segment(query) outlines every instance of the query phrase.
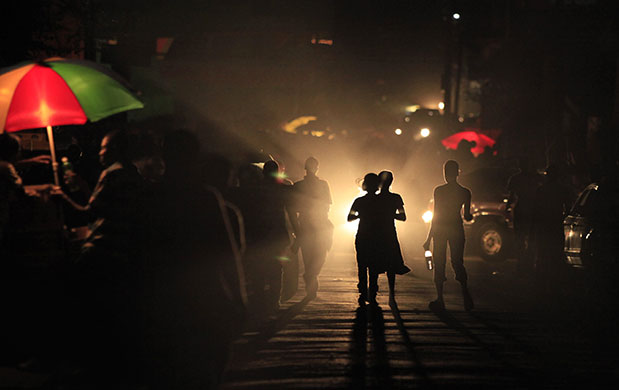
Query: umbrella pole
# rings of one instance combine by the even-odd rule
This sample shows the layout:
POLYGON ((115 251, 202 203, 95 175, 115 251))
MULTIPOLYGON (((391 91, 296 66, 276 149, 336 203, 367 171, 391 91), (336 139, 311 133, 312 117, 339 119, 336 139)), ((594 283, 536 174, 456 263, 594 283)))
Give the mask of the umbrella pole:
POLYGON ((48 140, 50 148, 52 164, 52 166, 54 177, 54 183, 56 186, 60 186, 59 176, 58 171, 58 163, 56 159, 55 147, 53 133, 52 126, 47 126, 47 132, 48 140))

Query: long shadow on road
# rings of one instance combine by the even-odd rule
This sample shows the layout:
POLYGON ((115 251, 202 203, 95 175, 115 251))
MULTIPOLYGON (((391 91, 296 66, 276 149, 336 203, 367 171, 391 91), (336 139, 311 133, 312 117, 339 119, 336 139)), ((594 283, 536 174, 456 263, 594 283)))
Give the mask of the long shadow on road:
POLYGON ((350 345, 351 365, 349 374, 350 382, 349 389, 360 389, 377 387, 381 389, 389 389, 393 388, 393 384, 392 375, 385 336, 385 322, 383 312, 381 306, 376 305, 362 305, 356 309, 352 332, 352 339, 350 345), (368 354, 368 328, 371 332, 373 354, 368 354), (372 373, 376 383, 366 383, 366 378, 369 370, 372 373), (368 362, 370 362, 370 366, 368 371, 368 362))
POLYGON ((397 304, 397 302, 393 301, 390 304, 391 311, 396 323, 398 329, 402 337, 403 341, 411 360, 415 364, 414 371, 419 377, 423 388, 434 388, 436 387, 432 382, 425 367, 419 359, 416 352, 414 344, 409 334, 397 304))
MULTIPOLYGON (((465 337, 471 340, 474 344, 478 346, 488 360, 499 363, 502 367, 502 374, 512 379, 514 384, 518 386, 522 385, 526 386, 534 384, 533 379, 528 371, 516 366, 501 353, 504 348, 505 343, 489 343, 485 341, 480 337, 474 333, 454 316, 449 312, 442 310, 432 310, 438 319, 451 329, 456 331, 465 337)), ((495 327, 490 328, 487 324, 482 324, 494 334, 504 338, 506 334, 495 327)))
POLYGON ((258 328, 257 332, 248 338, 247 342, 242 345, 242 350, 237 351, 234 355, 234 363, 237 367, 241 367, 255 358, 259 351, 266 346, 270 339, 283 329, 299 314, 300 314, 310 301, 309 299, 303 299, 284 310, 272 321, 267 322, 258 328))
POLYGON ((366 306, 364 305, 356 309, 351 338, 352 338, 350 346, 351 366, 349 374, 350 380, 350 384, 349 388, 352 390, 365 388, 366 371, 367 339, 368 320, 366 306))

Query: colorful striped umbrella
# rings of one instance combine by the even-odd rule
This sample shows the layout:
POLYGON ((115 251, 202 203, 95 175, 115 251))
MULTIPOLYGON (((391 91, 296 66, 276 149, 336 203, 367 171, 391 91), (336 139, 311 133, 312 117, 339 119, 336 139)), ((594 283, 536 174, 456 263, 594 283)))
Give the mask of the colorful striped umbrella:
POLYGON ((89 61, 79 60, 68 60, 60 58, 52 58, 40 63, 25 63, 0 70, 0 132, 14 132, 27 129, 47 128, 53 167, 55 184, 59 184, 53 137, 52 126, 83 124, 88 120, 94 122, 114 114, 129 110, 144 108, 143 104, 136 96, 126 81, 106 67, 89 61))

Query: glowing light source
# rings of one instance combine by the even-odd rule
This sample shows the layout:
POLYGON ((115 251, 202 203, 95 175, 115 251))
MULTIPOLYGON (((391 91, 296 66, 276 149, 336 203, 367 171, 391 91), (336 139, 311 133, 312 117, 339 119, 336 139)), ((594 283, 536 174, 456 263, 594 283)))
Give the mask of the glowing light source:
POLYGON ((420 131, 420 135, 425 138, 429 136, 430 134, 430 130, 427 128, 422 128, 420 131))
POLYGON ((433 216, 433 212, 429 210, 427 210, 422 216, 423 221, 426 223, 430 223, 432 220, 433 216))
POLYGON ((408 106, 404 109, 408 112, 413 113, 420 109, 420 105, 410 105, 411 106, 408 106))
POLYGON ((45 100, 41 100, 40 104, 39 109, 37 112, 37 114, 41 120, 42 123, 49 123, 52 116, 54 112, 54 110, 48 106, 46 101, 45 100))
POLYGON ((453 19, 455 20, 459 20, 461 16, 459 13, 454 13, 452 16, 453 19))
POLYGON ((400 128, 396 128, 398 129, 395 129, 394 133, 399 136, 400 135, 402 134, 402 130, 400 128))
POLYGON ((301 116, 283 125, 283 130, 287 132, 292 134, 296 134, 297 132, 297 128, 304 125, 312 121, 318 120, 316 116, 301 116))
POLYGON ((438 104, 438 108, 441 110, 443 110, 445 107, 445 103, 443 102, 439 102, 438 104))

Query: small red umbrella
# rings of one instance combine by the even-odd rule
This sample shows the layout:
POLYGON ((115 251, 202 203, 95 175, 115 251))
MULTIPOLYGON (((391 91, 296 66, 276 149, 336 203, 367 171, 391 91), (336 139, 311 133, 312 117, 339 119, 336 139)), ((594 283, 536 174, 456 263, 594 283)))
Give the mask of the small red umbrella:
POLYGON ((448 137, 444 138, 441 142, 447 149, 457 150, 459 143, 463 140, 475 143, 475 146, 470 149, 471 153, 476 157, 483 153, 486 147, 492 147, 495 145, 496 141, 486 135, 479 133, 475 131, 461 131, 463 132, 456 133, 448 137))

